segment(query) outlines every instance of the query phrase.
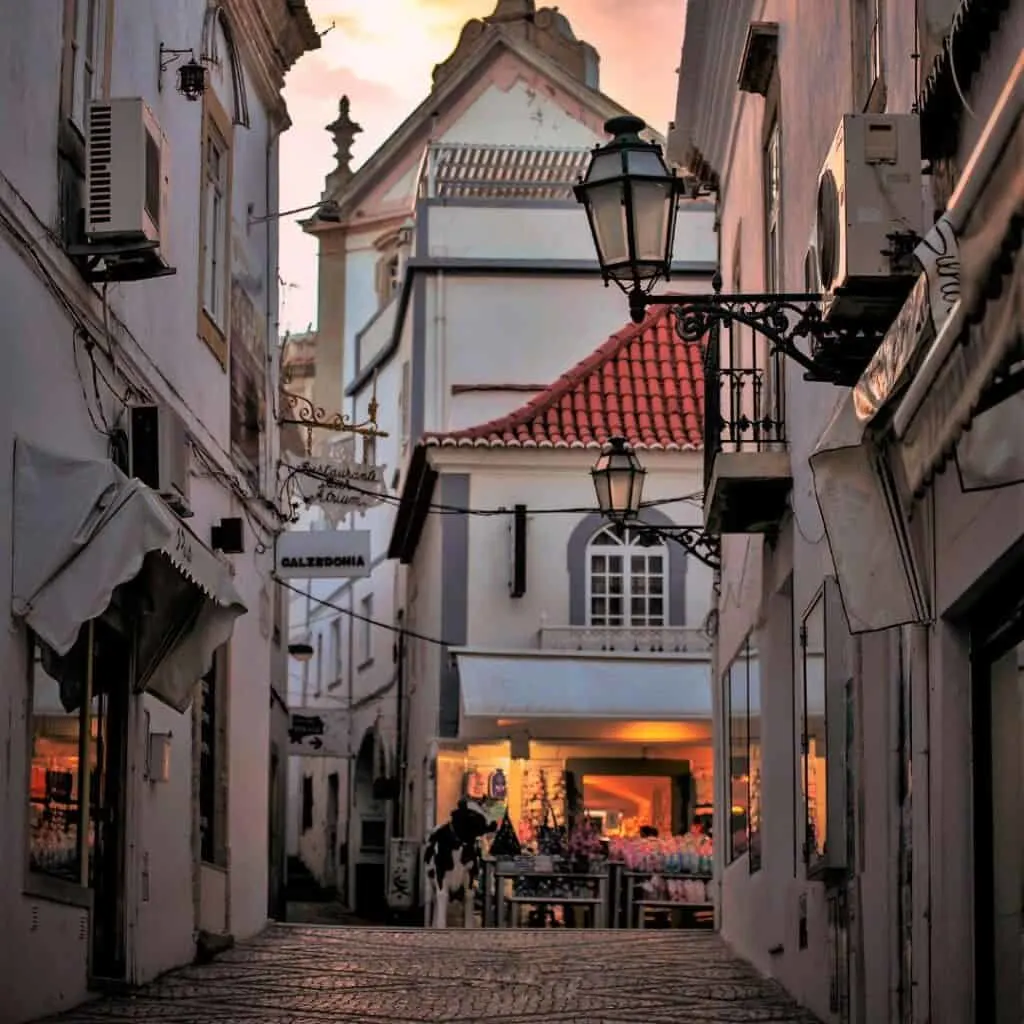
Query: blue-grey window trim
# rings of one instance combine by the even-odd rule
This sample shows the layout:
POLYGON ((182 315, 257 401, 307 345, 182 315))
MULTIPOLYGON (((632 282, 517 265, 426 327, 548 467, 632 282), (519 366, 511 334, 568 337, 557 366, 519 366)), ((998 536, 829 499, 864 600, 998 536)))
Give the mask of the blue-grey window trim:
MULTIPOLYGON (((609 523, 599 512, 593 512, 582 518, 571 533, 567 546, 567 568, 569 575, 569 625, 582 626, 587 625, 586 586, 588 568, 587 561, 587 551, 589 543, 598 531, 609 523)), ((667 561, 668 626, 686 626, 686 578, 688 558, 682 546, 670 540, 667 543, 667 561)), ((670 527, 676 525, 666 514, 657 509, 646 509, 642 520, 654 526, 670 527)))

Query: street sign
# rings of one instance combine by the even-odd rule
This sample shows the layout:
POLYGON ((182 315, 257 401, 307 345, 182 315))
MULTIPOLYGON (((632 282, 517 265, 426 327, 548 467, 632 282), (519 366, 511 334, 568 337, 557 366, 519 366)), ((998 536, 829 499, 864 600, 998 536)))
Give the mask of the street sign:
POLYGON ((289 730, 289 754, 301 756, 342 757, 347 756, 347 714, 341 709, 302 708, 290 711, 289 730))
POLYGON ((370 531, 340 530, 315 530, 311 531, 288 531, 277 536, 275 553, 276 573, 282 579, 300 578, 305 579, 361 578, 370 576, 371 549, 370 531))

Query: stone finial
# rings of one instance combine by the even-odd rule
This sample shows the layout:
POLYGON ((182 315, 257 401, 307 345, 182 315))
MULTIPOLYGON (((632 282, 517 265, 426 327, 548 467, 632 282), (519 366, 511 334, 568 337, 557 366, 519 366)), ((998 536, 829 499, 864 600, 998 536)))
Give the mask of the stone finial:
POLYGON ((351 158, 351 149, 355 136, 363 131, 362 127, 351 119, 349 98, 346 94, 339 102, 339 115, 326 129, 332 135, 336 149, 337 170, 350 171, 351 158))
POLYGON ((342 97, 339 103, 339 116, 325 128, 332 136, 335 147, 336 168, 327 176, 324 197, 331 196, 339 187, 344 185, 354 175, 351 166, 352 156, 351 151, 355 136, 364 130, 359 124, 353 121, 350 115, 350 102, 347 95, 342 97))
POLYGON ((488 22, 516 21, 528 18, 535 14, 535 0, 499 0, 493 13, 484 20, 488 22))

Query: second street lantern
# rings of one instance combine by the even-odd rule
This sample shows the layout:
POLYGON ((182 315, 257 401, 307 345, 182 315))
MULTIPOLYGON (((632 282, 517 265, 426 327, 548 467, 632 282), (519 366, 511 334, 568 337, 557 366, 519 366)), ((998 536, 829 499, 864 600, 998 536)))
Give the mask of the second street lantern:
POLYGON ((610 437, 591 472, 600 511, 608 520, 619 523, 638 518, 646 470, 641 464, 635 452, 623 437, 610 437))
MULTIPOLYGON (((610 142, 595 149, 586 174, 574 189, 575 196, 586 210, 604 280, 616 282, 631 298, 646 295, 660 278, 668 279, 672 261, 677 203, 683 184, 669 169, 657 144, 643 141, 639 134, 646 127, 641 118, 622 116, 608 120, 604 129, 614 137, 610 142)), ((632 320, 640 322, 644 315, 643 303, 630 302, 632 320)))

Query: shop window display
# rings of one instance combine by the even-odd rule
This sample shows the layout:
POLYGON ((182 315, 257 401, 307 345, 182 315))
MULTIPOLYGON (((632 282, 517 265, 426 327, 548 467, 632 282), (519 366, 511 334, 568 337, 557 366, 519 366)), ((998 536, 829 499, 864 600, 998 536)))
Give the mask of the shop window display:
POLYGON ((749 845, 749 807, 748 684, 746 658, 738 658, 723 677, 727 737, 726 748, 729 753, 729 775, 731 814, 727 851, 727 860, 731 862, 747 853, 749 845))
POLYGON ((762 698, 761 667, 757 645, 747 642, 744 660, 746 668, 748 693, 747 697, 748 719, 747 737, 748 741, 749 815, 749 844, 750 858, 749 865, 752 872, 759 870, 761 866, 762 836, 762 720, 761 716, 762 698))
POLYGON ((824 858, 828 837, 828 738, 826 708, 825 647, 825 596, 822 590, 804 617, 800 635, 803 681, 802 732, 802 779, 806 829, 805 852, 808 864, 812 865, 824 858))

